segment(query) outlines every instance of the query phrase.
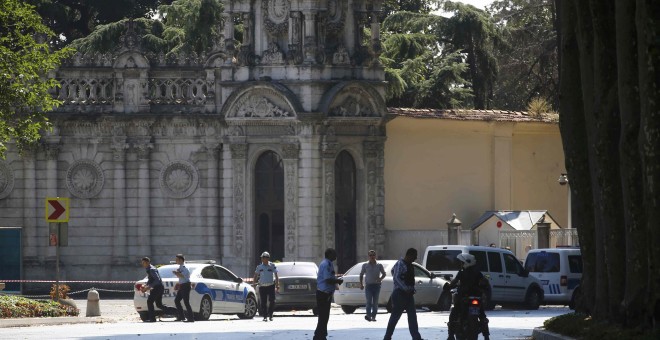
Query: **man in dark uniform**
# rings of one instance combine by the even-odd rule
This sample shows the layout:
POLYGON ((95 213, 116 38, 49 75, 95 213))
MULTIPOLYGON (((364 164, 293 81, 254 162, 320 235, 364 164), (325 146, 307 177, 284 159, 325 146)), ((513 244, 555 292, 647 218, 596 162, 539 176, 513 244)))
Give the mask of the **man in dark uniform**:
MULTIPOLYGON (((462 297, 473 296, 482 296, 483 292, 482 288, 485 284, 485 278, 481 272, 476 268, 476 259, 472 254, 461 253, 456 258, 463 263, 463 268, 458 272, 456 276, 449 284, 445 284, 444 290, 449 290, 458 286, 458 290, 454 306, 450 313, 448 328, 448 340, 454 340, 455 327, 457 318, 460 316, 462 306, 460 302, 462 297)), ((489 335, 488 320, 485 313, 483 304, 482 303, 479 318, 481 322, 482 333, 485 340, 489 340, 489 335)))
POLYGON ((146 269, 148 280, 146 284, 139 289, 144 293, 150 291, 147 301, 148 311, 148 316, 145 322, 155 322, 154 304, 166 314, 173 314, 177 311, 172 307, 165 306, 162 302, 162 298, 164 291, 164 287, 158 270, 152 265, 149 257, 143 257, 141 261, 142 266, 146 269))

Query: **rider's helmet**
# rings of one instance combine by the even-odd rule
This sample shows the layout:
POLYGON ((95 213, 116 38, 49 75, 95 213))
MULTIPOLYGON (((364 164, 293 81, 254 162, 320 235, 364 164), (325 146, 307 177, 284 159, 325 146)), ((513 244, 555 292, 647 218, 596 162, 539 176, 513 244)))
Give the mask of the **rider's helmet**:
POLYGON ((457 256, 457 259, 463 263, 463 268, 467 268, 472 266, 476 264, 476 259, 473 255, 465 253, 462 253, 457 256))

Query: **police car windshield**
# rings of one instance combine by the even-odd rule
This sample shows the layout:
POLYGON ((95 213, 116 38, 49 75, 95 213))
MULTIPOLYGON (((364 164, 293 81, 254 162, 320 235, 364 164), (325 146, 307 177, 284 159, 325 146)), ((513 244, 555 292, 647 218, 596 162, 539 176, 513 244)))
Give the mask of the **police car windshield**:
POLYGON ((317 266, 313 263, 294 263, 296 264, 290 263, 292 264, 277 264, 278 275, 282 277, 291 276, 317 276, 317 266))
POLYGON ((541 251, 539 252, 529 253, 526 258, 525 267, 529 272, 542 272, 546 273, 551 272, 559 272, 560 266, 560 257, 558 253, 541 251))

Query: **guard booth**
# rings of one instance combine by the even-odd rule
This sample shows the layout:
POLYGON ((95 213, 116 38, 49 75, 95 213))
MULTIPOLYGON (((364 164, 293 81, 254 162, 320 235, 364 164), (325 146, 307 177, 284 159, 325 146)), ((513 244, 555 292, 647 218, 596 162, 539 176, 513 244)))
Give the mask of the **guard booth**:
POLYGON ((21 293, 21 284, 16 282, 6 282, 6 280, 21 280, 21 228, 9 227, 0 227, 0 282, 5 282, 5 286, 3 293, 21 293))

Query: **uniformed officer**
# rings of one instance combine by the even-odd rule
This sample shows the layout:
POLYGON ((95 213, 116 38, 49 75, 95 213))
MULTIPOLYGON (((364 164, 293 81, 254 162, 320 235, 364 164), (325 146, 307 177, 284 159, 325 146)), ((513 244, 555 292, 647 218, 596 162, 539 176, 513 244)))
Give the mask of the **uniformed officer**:
POLYGON ((179 278, 179 287, 175 299, 175 303, 178 313, 177 321, 194 322, 194 315, 189 300, 191 290, 190 271, 185 265, 185 258, 183 254, 176 254, 176 262, 179 266, 179 268, 172 272, 179 278), (187 310, 187 320, 185 320, 183 310, 181 303, 182 298, 187 310))
POLYGON ((335 249, 331 248, 327 248, 325 251, 325 257, 319 266, 319 270, 317 276, 317 286, 316 297, 318 313, 318 317, 316 331, 315 329, 313 340, 327 340, 327 325, 329 320, 332 298, 337 286, 343 283, 343 279, 336 278, 333 262, 337 259, 337 253, 335 249))
POLYGON ((269 261, 271 255, 265 250, 261 255, 261 259, 262 263, 257 266, 255 270, 254 281, 259 287, 261 310, 261 314, 263 317, 263 321, 267 321, 269 319, 273 322, 273 314, 275 303, 275 291, 279 289, 279 280, 277 268, 275 264, 269 261))

